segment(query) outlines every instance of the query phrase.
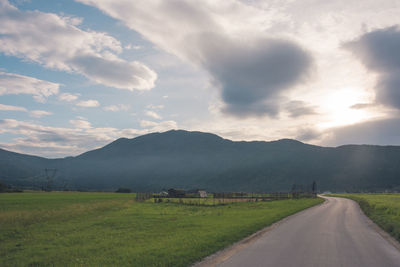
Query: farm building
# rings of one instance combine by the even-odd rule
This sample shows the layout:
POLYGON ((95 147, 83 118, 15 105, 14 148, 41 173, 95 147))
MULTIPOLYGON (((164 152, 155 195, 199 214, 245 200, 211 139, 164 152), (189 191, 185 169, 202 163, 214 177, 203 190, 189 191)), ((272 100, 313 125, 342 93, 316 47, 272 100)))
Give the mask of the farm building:
POLYGON ((207 190, 201 189, 192 189, 187 191, 186 192, 186 197, 195 197, 206 198, 208 195, 206 191, 207 190))
POLYGON ((201 198, 207 198, 208 195, 206 191, 204 190, 199 190, 198 192, 201 198))
POLYGON ((197 197, 203 198, 207 198, 208 195, 206 191, 201 189, 194 189, 185 191, 184 189, 180 189, 172 188, 168 190, 168 197, 177 198, 185 198, 183 197, 190 198, 199 198, 197 197))

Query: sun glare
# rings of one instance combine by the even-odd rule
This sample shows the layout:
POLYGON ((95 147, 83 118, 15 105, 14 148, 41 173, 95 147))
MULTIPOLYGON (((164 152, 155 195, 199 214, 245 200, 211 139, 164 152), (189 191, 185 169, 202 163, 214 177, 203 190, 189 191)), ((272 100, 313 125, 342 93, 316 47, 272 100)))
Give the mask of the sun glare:
POLYGON ((322 105, 327 115, 326 119, 318 125, 321 128, 328 128, 345 125, 353 124, 361 122, 373 117, 373 113, 372 113, 366 109, 358 109, 353 107, 354 105, 362 103, 369 103, 371 98, 370 96, 361 90, 354 88, 344 88, 331 94, 328 94, 324 100, 322 101, 322 105))

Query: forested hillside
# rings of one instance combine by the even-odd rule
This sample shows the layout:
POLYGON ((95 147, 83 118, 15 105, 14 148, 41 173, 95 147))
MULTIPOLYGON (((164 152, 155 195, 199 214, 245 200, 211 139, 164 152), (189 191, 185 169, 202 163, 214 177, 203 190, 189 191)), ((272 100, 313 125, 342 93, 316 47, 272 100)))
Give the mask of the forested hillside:
POLYGON ((25 187, 45 187, 49 184, 53 189, 90 190, 114 190, 120 187, 128 187, 135 191, 157 191, 165 188, 176 187, 188 189, 193 188, 202 188, 212 191, 290 191, 294 184, 308 186, 315 180, 320 190, 341 191, 367 191, 400 190, 400 147, 392 146, 348 145, 335 148, 314 146, 287 139, 270 142, 236 142, 224 139, 214 134, 198 132, 189 132, 180 130, 145 135, 131 139, 121 138, 101 148, 87 152, 76 157, 69 157, 62 159, 48 159, 0 150, 0 181, 10 185, 25 187), (50 171, 46 176, 45 169, 57 169, 55 175, 50 171))

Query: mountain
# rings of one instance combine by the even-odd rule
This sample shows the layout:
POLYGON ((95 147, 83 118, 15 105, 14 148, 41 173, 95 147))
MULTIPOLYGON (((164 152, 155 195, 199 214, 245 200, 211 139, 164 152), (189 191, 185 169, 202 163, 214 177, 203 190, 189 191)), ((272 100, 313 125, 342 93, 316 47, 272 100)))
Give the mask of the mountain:
POLYGON ((252 191, 257 192, 280 191, 289 191, 293 184, 308 186, 315 180, 320 190, 341 191, 367 191, 400 190, 400 146, 347 145, 338 147, 322 147, 305 144, 295 140, 285 139, 269 142, 256 141, 250 142, 236 142, 208 133, 174 130, 162 133, 152 133, 131 139, 121 138, 99 149, 89 151, 78 156, 59 159, 49 159, 0 150, 0 181, 11 185, 34 188, 45 187, 52 181, 51 187, 58 189, 67 188, 77 190, 114 190, 119 187, 128 187, 135 191, 158 191, 164 188, 176 187, 188 189, 193 188, 204 188, 210 191, 252 191), (57 169, 57 174, 53 174, 52 169, 57 169), (46 175, 44 169, 50 169, 46 175))

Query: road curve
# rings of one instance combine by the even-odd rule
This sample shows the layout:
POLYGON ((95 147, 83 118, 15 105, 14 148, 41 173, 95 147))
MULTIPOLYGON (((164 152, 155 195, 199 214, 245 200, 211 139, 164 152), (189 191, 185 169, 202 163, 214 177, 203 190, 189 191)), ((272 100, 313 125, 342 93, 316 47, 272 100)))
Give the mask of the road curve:
POLYGON ((283 266, 287 267, 294 266, 322 266, 327 267, 332 266, 336 267, 341 266, 375 266, 400 266, 400 251, 379 234, 374 228, 355 202, 349 199, 326 197, 327 201, 323 204, 309 209, 294 216, 266 233, 259 238, 220 263, 216 266, 232 267, 237 266, 283 266))

